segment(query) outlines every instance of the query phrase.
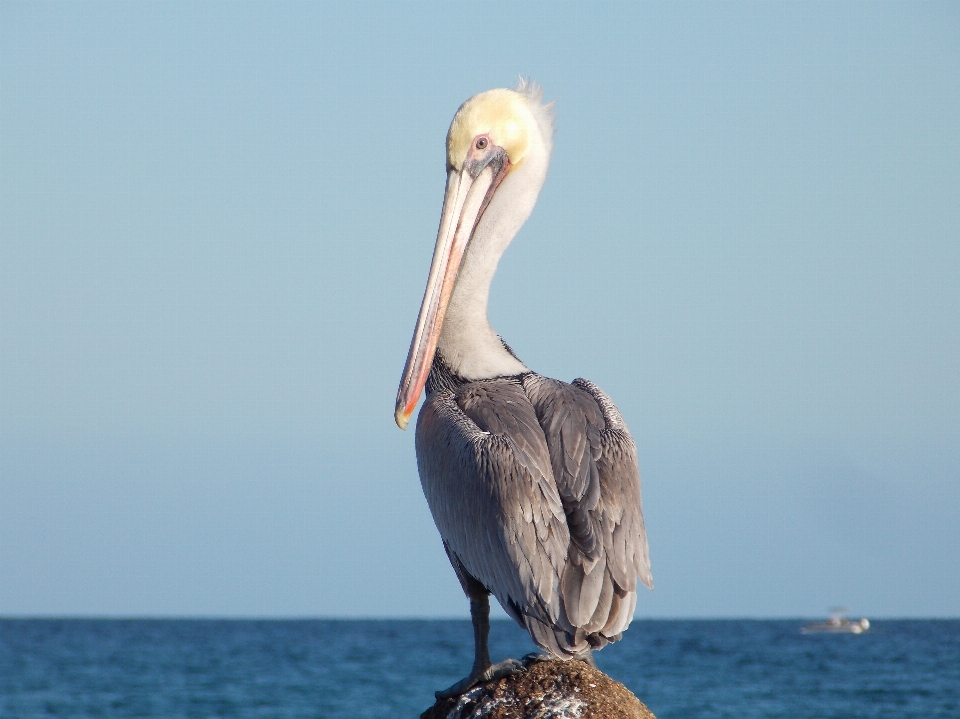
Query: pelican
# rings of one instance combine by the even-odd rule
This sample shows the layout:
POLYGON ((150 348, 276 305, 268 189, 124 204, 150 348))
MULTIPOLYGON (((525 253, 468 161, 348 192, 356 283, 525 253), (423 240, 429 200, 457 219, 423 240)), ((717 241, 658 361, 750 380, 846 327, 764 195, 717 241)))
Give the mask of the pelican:
POLYGON ((470 605, 475 644, 475 661, 468 677, 436 695, 446 697, 460 695, 476 684, 522 670, 523 664, 512 658, 492 665, 488 647, 490 593, 545 653, 539 658, 592 659, 591 651, 619 639, 633 617, 637 596, 637 580, 652 588, 635 445, 621 415, 609 397, 589 380, 576 379, 570 384, 533 373, 491 327, 486 313, 490 286, 501 256, 532 211, 547 174, 552 147, 553 107, 542 103, 540 89, 523 81, 516 90, 494 89, 469 98, 456 112, 446 138, 447 179, 439 230, 422 304, 398 391, 394 420, 404 430, 425 388, 427 396, 417 419, 415 445, 421 485, 447 554, 470 605))

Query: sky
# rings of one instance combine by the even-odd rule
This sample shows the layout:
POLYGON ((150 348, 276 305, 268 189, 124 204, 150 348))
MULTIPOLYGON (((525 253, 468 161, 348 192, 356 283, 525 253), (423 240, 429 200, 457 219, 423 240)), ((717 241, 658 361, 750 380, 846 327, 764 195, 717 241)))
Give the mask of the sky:
POLYGON ((394 426, 393 405, 432 254, 444 187, 444 134, 459 103, 478 92, 532 77, 556 105, 557 128, 551 172, 532 216, 502 260, 491 294, 490 321, 529 367, 557 379, 590 378, 613 397, 637 440, 655 591, 640 594, 636 617, 817 617, 838 604, 867 617, 960 616, 960 10, 952 3, 32 3, 0 2, 0 616, 463 617, 469 612, 420 491, 411 432, 394 426))

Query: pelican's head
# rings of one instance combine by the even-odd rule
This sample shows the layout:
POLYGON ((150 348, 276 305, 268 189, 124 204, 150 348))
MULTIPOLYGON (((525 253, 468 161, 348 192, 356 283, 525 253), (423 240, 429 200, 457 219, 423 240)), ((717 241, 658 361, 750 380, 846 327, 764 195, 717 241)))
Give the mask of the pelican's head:
POLYGON ((476 95, 464 103, 455 115, 447 135, 447 158, 448 168, 461 172, 465 165, 473 165, 474 172, 482 167, 484 159, 491 160, 499 153, 511 166, 518 166, 524 159, 528 150, 531 132, 536 131, 536 122, 532 114, 527 95, 517 91, 502 89, 495 89, 476 95))
POLYGON ((454 117, 447 135, 447 183, 438 237, 427 286, 397 397, 395 419, 400 428, 405 428, 421 394, 431 367, 446 310, 464 254, 484 213, 498 189, 507 177, 529 166, 533 157, 540 161, 534 179, 537 184, 532 196, 534 200, 545 175, 551 146, 552 124, 552 106, 541 105, 539 88, 523 81, 516 90, 496 89, 473 96, 461 106, 454 117))

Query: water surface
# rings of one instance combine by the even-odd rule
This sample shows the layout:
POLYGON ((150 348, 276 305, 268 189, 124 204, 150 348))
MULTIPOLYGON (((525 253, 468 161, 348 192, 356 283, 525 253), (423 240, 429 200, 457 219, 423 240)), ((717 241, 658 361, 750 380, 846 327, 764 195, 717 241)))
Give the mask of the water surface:
MULTIPOLYGON (((168 719, 213 717, 414 718, 432 703, 432 692, 464 676, 472 660, 472 634, 468 621, 196 620, 0 620, 0 716, 4 719, 46 717, 163 717, 168 719)), ((661 719, 738 718, 819 719, 960 717, 960 620, 878 621, 867 635, 800 635, 801 621, 636 621, 621 642, 597 653, 599 667, 632 689, 661 719)), ((490 641, 495 658, 523 655, 534 649, 524 634, 510 622, 493 622, 490 641)))

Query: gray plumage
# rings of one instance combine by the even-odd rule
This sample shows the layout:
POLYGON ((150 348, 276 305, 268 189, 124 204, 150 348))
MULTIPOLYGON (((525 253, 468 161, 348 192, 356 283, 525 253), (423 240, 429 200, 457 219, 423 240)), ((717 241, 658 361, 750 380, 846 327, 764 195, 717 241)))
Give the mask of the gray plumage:
POLYGON ((641 504, 636 448, 617 409, 604 393, 586 379, 567 384, 532 373, 499 338, 487 318, 487 300, 499 259, 533 209, 549 167, 553 131, 552 106, 542 104, 539 89, 525 83, 515 91, 496 89, 472 97, 458 109, 447 136, 447 180, 439 228, 426 288, 398 390, 394 416, 398 426, 405 429, 425 387, 427 396, 417 421, 416 448, 422 487, 451 562, 470 603, 475 653, 470 675, 438 693, 440 697, 457 697, 476 685, 523 670, 527 660, 506 659, 494 665, 489 656, 489 594, 494 594, 505 609, 549 655, 593 661, 591 651, 619 638, 632 619, 639 581, 652 586, 641 504))
POLYGON ((580 378, 569 384, 528 372, 519 376, 467 381, 451 376, 438 354, 427 385, 427 397, 417 420, 416 451, 423 490, 451 562, 465 590, 475 581, 494 594, 510 616, 528 631, 540 648, 566 659, 618 639, 631 621, 636 601, 637 579, 652 587, 635 445, 616 407, 596 385, 580 378))

